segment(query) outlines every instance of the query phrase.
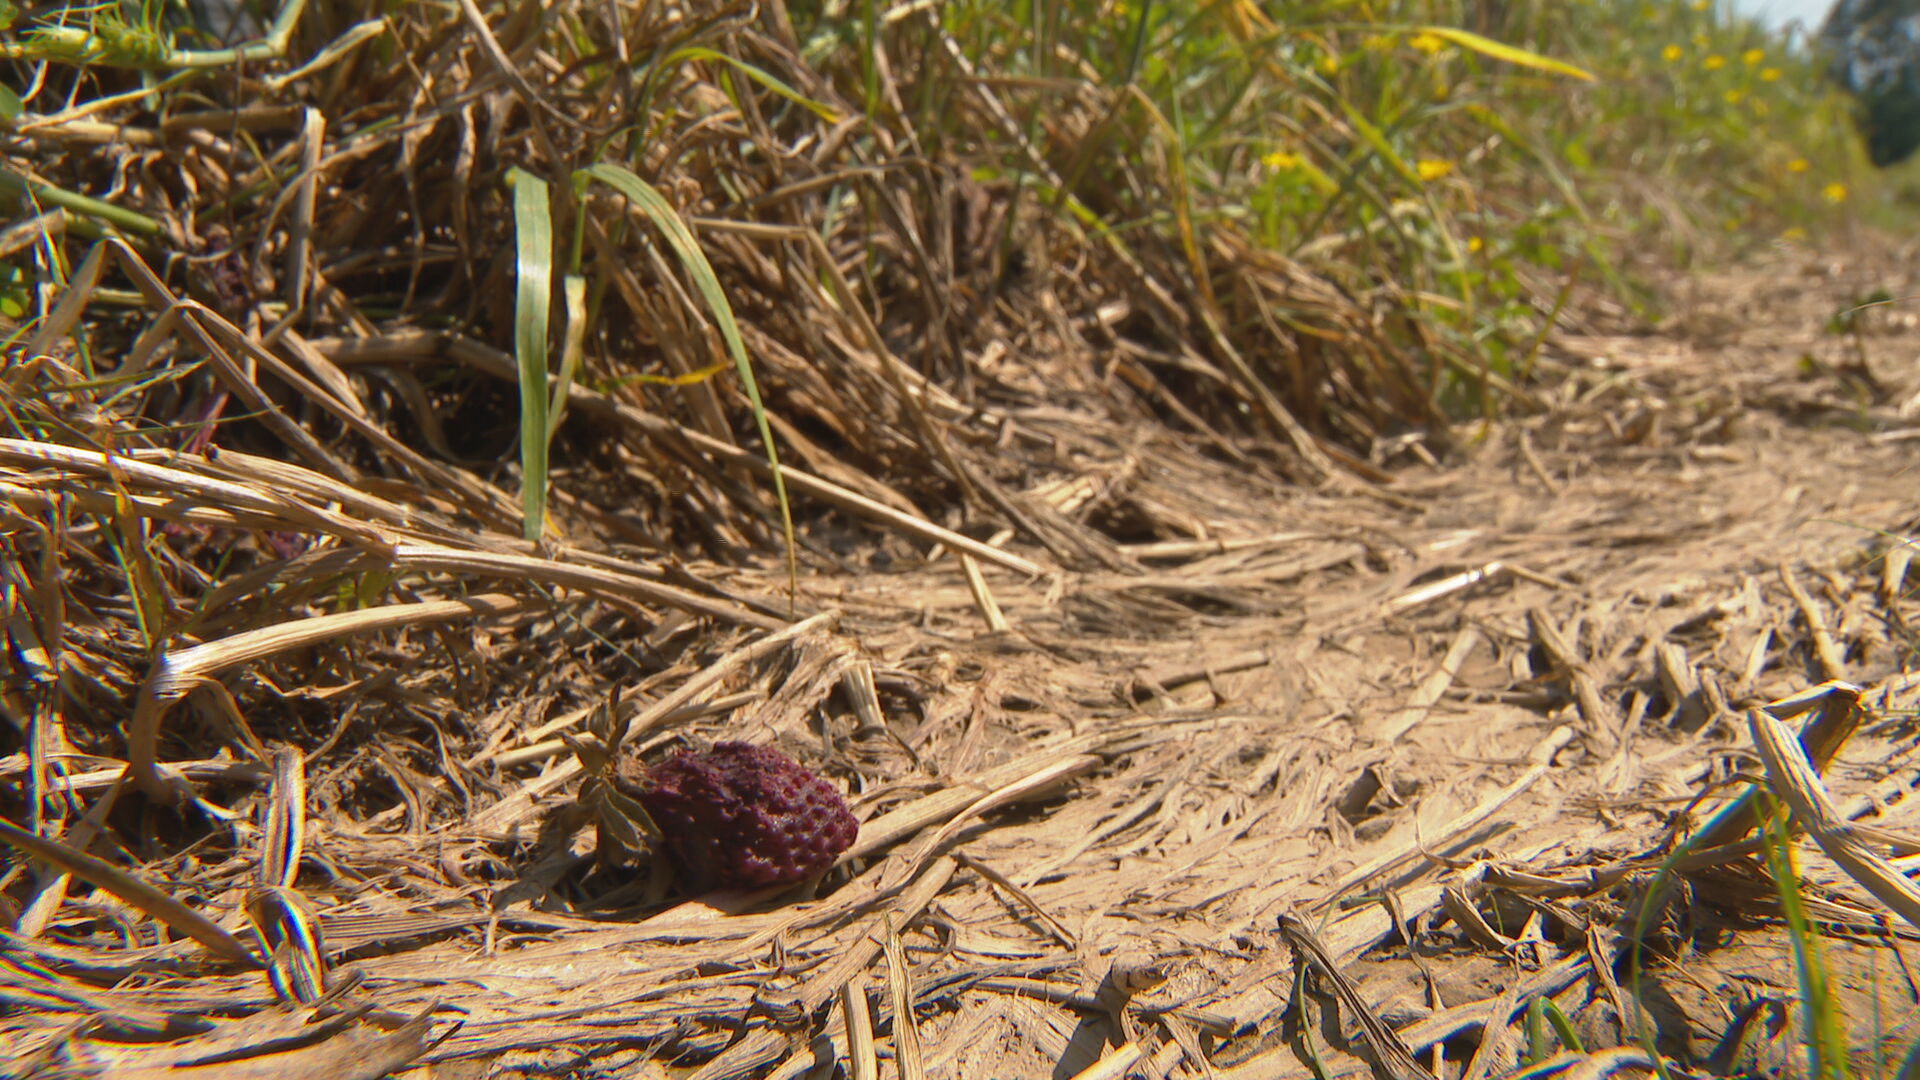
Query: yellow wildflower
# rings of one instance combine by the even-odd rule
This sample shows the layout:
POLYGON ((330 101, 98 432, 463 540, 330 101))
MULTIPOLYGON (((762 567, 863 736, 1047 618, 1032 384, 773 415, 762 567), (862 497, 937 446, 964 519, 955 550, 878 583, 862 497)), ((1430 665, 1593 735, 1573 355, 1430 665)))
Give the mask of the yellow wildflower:
POLYGON ((1759 73, 1759 78, 1764 82, 1774 82, 1779 80, 1782 76, 1782 70, 1776 67, 1768 67, 1763 69, 1759 73))
POLYGON ((1318 66, 1322 74, 1330 77, 1338 74, 1341 69, 1341 58, 1334 55, 1327 55, 1320 60, 1318 66))
POLYGON ((1438 36, 1430 33, 1423 32, 1412 37, 1408 43, 1414 48, 1429 55, 1437 54, 1447 47, 1446 41, 1438 36))
POLYGON ((1786 166, 1787 170, 1791 173, 1805 173, 1811 169, 1811 163, 1806 159, 1802 157, 1796 157, 1788 162, 1786 166))
POLYGON ((1742 59, 1744 64, 1750 67, 1758 65, 1765 57, 1765 50, 1760 48, 1751 48, 1743 53, 1742 59))
POLYGON ((1280 150, 1275 150, 1261 157, 1261 163, 1268 168, 1277 172, 1291 171, 1299 168, 1303 161, 1299 155, 1280 150))
POLYGON ((1416 173, 1423 182, 1429 182, 1443 178, 1452 174, 1454 167, 1452 163, 1443 159, 1422 158, 1416 164, 1416 173))
POLYGON ((1678 44, 1667 44, 1661 52, 1663 60, 1670 64, 1675 63, 1683 58, 1685 50, 1678 44))
POLYGON ((1847 186, 1843 183, 1836 181, 1827 184, 1822 190, 1822 197, 1827 201, 1836 205, 1845 202, 1849 194, 1847 186))
POLYGON ((1477 236, 1473 236, 1468 239, 1467 244, 1467 250, 1471 253, 1477 254, 1482 251, 1484 247, 1484 243, 1481 237, 1477 236))
POLYGON ((1725 67, 1727 62, 1724 56, 1717 54, 1713 54, 1706 57, 1703 63, 1704 67, 1710 71, 1716 71, 1725 67))
POLYGON ((1724 92, 1723 97, 1726 103, 1730 105, 1737 105, 1745 98, 1746 94, 1745 90, 1735 89, 1731 89, 1724 92))

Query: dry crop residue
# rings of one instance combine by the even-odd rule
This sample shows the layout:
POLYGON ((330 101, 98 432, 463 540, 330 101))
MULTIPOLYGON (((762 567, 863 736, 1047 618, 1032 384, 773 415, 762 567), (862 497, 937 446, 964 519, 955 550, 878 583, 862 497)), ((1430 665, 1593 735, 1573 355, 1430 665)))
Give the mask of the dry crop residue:
MULTIPOLYGON (((351 651, 319 633, 237 692, 244 709, 306 717, 300 736, 406 715, 443 741, 383 732, 336 759, 311 747, 305 870, 286 876, 324 930, 340 1000, 375 1008, 351 1035, 311 1049, 315 1062, 483 1062, 499 1076, 682 1069, 701 1080, 805 1073, 821 1051, 849 1061, 874 1053, 861 1030, 933 1076, 1068 1078, 1101 1061, 1162 1074, 1268 1080, 1426 1071, 1476 1080, 1514 1067, 1530 1001, 1551 998, 1599 1064, 1634 1067, 1644 1041, 1691 1069, 1798 1069, 1797 983, 1776 896, 1737 820, 1721 819, 1712 851, 1674 854, 1756 775, 1751 709, 1838 679, 1862 688, 1804 702, 1846 736, 1825 783, 1876 855, 1911 853, 1916 645, 1906 539, 1918 530, 1911 466, 1920 455, 1920 331, 1900 304, 1834 319, 1871 292, 1916 293, 1885 261, 1782 257, 1737 276, 1675 283, 1677 317, 1657 336, 1564 335, 1546 343, 1562 378, 1529 418, 1456 434, 1443 462, 1422 466, 1411 444, 1380 481, 1312 489, 1263 482, 1171 434, 1098 422, 1043 398, 1006 416, 1061 466, 1019 494, 1050 547, 1100 571, 1026 577, 1002 564, 880 559, 858 529, 834 554, 848 570, 803 576, 791 624, 779 570, 643 565, 599 552, 527 552, 280 464, 244 523, 348 539, 405 535, 390 554, 411 572, 575 590, 601 604, 555 614, 542 592, 423 602, 400 613, 474 628, 464 637, 412 630, 351 651), (632 745, 659 756, 678 733, 789 746, 850 793, 862 830, 816 894, 728 893, 674 905, 656 880, 589 850, 593 832, 565 807, 582 774, 556 736, 585 727, 631 610, 676 609, 631 638, 651 664, 624 707, 632 745), (1204 538, 1119 543, 1129 531, 1204 538), (282 523, 295 497, 320 508, 282 523)), ((1854 1053, 1898 1055, 1913 1041, 1912 933, 1811 844, 1799 844, 1799 872, 1854 1053)), ((137 980, 89 988, 72 1007, 272 1046, 206 1011, 277 1016, 258 972, 201 971, 178 992, 160 956, 128 958, 137 980)), ((260 860, 239 842, 153 857, 154 880, 202 883, 196 903, 217 908, 260 860)), ((98 1030, 75 1038, 100 1060, 144 1065, 200 1052, 98 1030)), ((241 801, 265 784, 229 760, 179 761, 178 776, 241 801)), ((121 478, 165 490, 193 469, 231 468, 240 491, 248 462, 227 452, 121 478)), ((9 938, 22 957, 67 970, 80 956, 9 938)), ((29 1012, 9 1020, 44 1049, 53 1028, 29 1012)), ((655 427, 581 392, 582 412, 655 427)), ((89 797, 115 782, 117 766, 71 781, 89 797)), ((161 733, 184 743, 178 708, 161 733)))
MULTIPOLYGON (((1300 912, 1373 1007, 1423 1059, 1491 1050, 1478 1069, 1509 1068, 1528 998, 1551 996, 1594 1050, 1639 1043, 1618 1017, 1637 992, 1661 1051, 1708 1069, 1799 1068, 1797 982, 1775 895, 1749 852, 1661 878, 1661 860, 1757 773, 1745 712, 1835 677, 1864 687, 1865 721, 1826 774, 1831 793, 1881 830, 1911 830, 1917 699, 1914 578, 1888 573, 1920 518, 1913 468, 1920 460, 1920 306, 1868 309, 1852 335, 1829 324, 1872 290, 1917 293, 1888 263, 1793 255, 1740 274, 1675 283, 1677 315, 1658 336, 1555 339, 1576 369, 1542 416, 1493 428, 1452 463, 1397 473, 1398 506, 1368 495, 1241 497, 1238 520, 1215 519, 1222 543, 1142 547, 1147 572, 1073 581, 1058 602, 1045 587, 994 586, 1013 632, 985 637, 961 575, 851 578, 812 594, 851 612, 857 637, 919 689, 921 718, 901 731, 929 771, 959 777, 1028 748, 1158 716, 1105 755, 1100 770, 1024 815, 983 824, 960 851, 1007 876, 1021 895, 980 880, 943 899, 954 952, 933 968, 956 973, 1062 952, 1028 902, 1071 931, 1079 954, 1145 949, 1173 966, 1161 1005, 1180 1004, 1222 1077, 1308 1077, 1276 913, 1300 912), (1626 937, 1645 908, 1652 923, 1636 966, 1626 937)), ((1905 957, 1913 933, 1803 840, 1798 851, 1812 918, 1834 930, 1824 950, 1857 1054, 1904 1054, 1919 993, 1905 957)), ((922 1041, 950 1075, 1022 1075, 1017 1045, 1070 1076, 1109 1047, 1012 980, 984 979, 923 1019, 922 1041)), ((1352 1015, 1318 1035, 1369 1057, 1352 1015)), ((1320 1050, 1339 1076, 1363 1067, 1323 1040, 1320 1050)), ((1170 1031, 1158 1041, 1168 1066, 1182 1055, 1170 1031)))

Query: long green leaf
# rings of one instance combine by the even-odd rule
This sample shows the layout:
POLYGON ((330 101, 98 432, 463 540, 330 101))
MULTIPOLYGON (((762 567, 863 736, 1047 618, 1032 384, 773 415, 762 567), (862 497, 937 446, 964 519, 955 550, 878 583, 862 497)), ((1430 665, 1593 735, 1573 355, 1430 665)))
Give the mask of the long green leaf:
POLYGON ((126 231, 144 236, 159 237, 166 231, 159 222, 138 213, 48 184, 30 180, 9 169, 0 168, 0 189, 25 194, 38 204, 61 207, 74 213, 94 218, 126 231))
POLYGON ((1397 173, 1415 190, 1419 190, 1425 185, 1415 167, 1404 159, 1393 147, 1383 131, 1352 104, 1343 98, 1338 98, 1336 103, 1361 139, 1369 146, 1397 173))
POLYGON ((827 105, 805 96, 772 74, 752 64, 704 46, 688 46, 669 54, 662 63, 667 65, 686 60, 697 60, 724 63, 769 91, 807 109, 829 124, 838 122, 841 118, 839 113, 827 105))
POLYGON ((549 445, 564 418, 569 394, 582 362, 588 310, 586 278, 578 274, 566 274, 563 280, 563 293, 566 321, 564 326, 561 369, 553 389, 546 436, 549 445))
POLYGON ((515 166, 506 177, 513 194, 516 260, 515 353, 518 366, 521 413, 520 435, 523 482, 523 536, 530 541, 539 541, 544 531, 548 491, 548 341, 553 261, 553 243, 547 183, 515 166))
POLYGON ((1485 56, 1520 66, 1567 76, 1589 82, 1597 82, 1596 77, 1582 68, 1529 51, 1505 44, 1462 29, 1439 26, 1420 26, 1415 32, 1429 34, 1485 56))
POLYGON ((772 472, 787 546, 790 589, 797 588, 797 543, 788 496, 771 427, 736 319, 717 277, 688 226, 672 205, 653 187, 627 169, 610 163, 596 163, 573 174, 577 190, 590 181, 599 180, 626 197, 662 232, 712 313, 746 391, 772 472))
POLYGON ((1793 841, 1788 825, 1789 815, 1785 808, 1774 802, 1767 789, 1755 787, 1765 808, 1761 836, 1767 867, 1781 905, 1801 996, 1801 1010, 1809 1075, 1820 1080, 1840 1080, 1847 1075, 1847 1034, 1818 935, 1801 892, 1800 877, 1794 864, 1793 841))

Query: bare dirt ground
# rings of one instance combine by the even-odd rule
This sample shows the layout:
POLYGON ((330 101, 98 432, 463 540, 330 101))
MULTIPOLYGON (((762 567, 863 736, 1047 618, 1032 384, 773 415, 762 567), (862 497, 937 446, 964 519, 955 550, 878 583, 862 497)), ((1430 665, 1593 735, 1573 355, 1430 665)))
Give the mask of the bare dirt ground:
MULTIPOLYGON (((1640 337, 1564 336, 1549 345, 1573 372, 1536 417, 1460 432, 1437 463, 1407 443, 1378 487, 1268 488, 1148 437, 1119 453, 1081 455, 1067 411, 1022 415, 1023 430, 1060 439, 1062 513, 1079 520, 1176 519, 1206 540, 1118 545, 1112 574, 1026 577, 989 565, 980 574, 1008 627, 997 631, 959 564, 849 547, 843 574, 802 576, 797 608, 820 616, 753 648, 745 632, 672 663, 642 718, 644 746, 721 736, 782 744, 849 787, 864 830, 852 857, 809 897, 724 896, 674 903, 648 874, 594 862, 592 831, 559 813, 579 771, 565 751, 528 751, 589 714, 513 690, 527 668, 483 663, 515 652, 486 629, 451 650, 482 700, 521 699, 515 715, 475 707, 471 738, 440 750, 462 767, 424 777, 370 744, 353 762, 392 778, 386 811, 329 786, 348 766, 307 779, 318 800, 302 886, 328 934, 335 986, 373 1010, 306 1048, 255 1057, 283 1075, 334 1075, 339 1062, 425 1061, 423 1076, 857 1076, 877 1056, 885 1075, 1006 1078, 1138 1075, 1257 1079, 1508 1075, 1521 1064, 1529 1002, 1551 998, 1585 1046, 1530 1073, 1645 1071, 1649 1045, 1690 1073, 1803 1073, 1796 966, 1756 844, 1662 865, 1765 768, 1754 752, 1748 710, 1838 678, 1859 687, 1863 720, 1824 772, 1829 792, 1897 866, 1920 850, 1913 806, 1920 680, 1904 539, 1920 528, 1913 471, 1920 448, 1920 305, 1875 307, 1838 335, 1829 322, 1871 292, 1920 294, 1896 258, 1794 253, 1734 274, 1676 282, 1664 331, 1640 337), (718 699, 717 717, 670 707, 718 699)), ((202 972, 88 991, 123 1023, 83 1036, 29 1024, 22 1051, 35 1068, 148 1067, 283 1037, 308 1014, 279 1012, 258 973, 202 972), (163 1050, 122 1037, 154 1012, 231 1017, 163 1050)), ((1858 1069, 1886 1076, 1920 1034, 1913 931, 1804 840, 1795 849, 1858 1069)), ((780 570, 726 575, 728 593, 784 607, 780 570)), ((199 890, 210 908, 236 908, 239 873, 199 890)), ((671 656, 687 627, 668 622, 636 647, 671 656)), ((9 948, 52 965, 79 955, 9 937, 9 948)), ((165 865, 175 881, 198 874, 191 850, 165 865)))

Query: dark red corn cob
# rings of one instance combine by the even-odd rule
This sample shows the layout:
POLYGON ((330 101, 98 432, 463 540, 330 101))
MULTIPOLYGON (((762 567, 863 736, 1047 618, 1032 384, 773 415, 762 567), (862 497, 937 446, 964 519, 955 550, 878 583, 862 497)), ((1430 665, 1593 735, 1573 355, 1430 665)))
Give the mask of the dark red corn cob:
POLYGON ((685 887, 691 891, 733 887, 755 887, 796 882, 824 869, 854 842, 859 824, 831 784, 776 749, 729 741, 702 753, 685 752, 655 767, 628 766, 619 786, 644 807, 664 834, 665 851, 685 887))

